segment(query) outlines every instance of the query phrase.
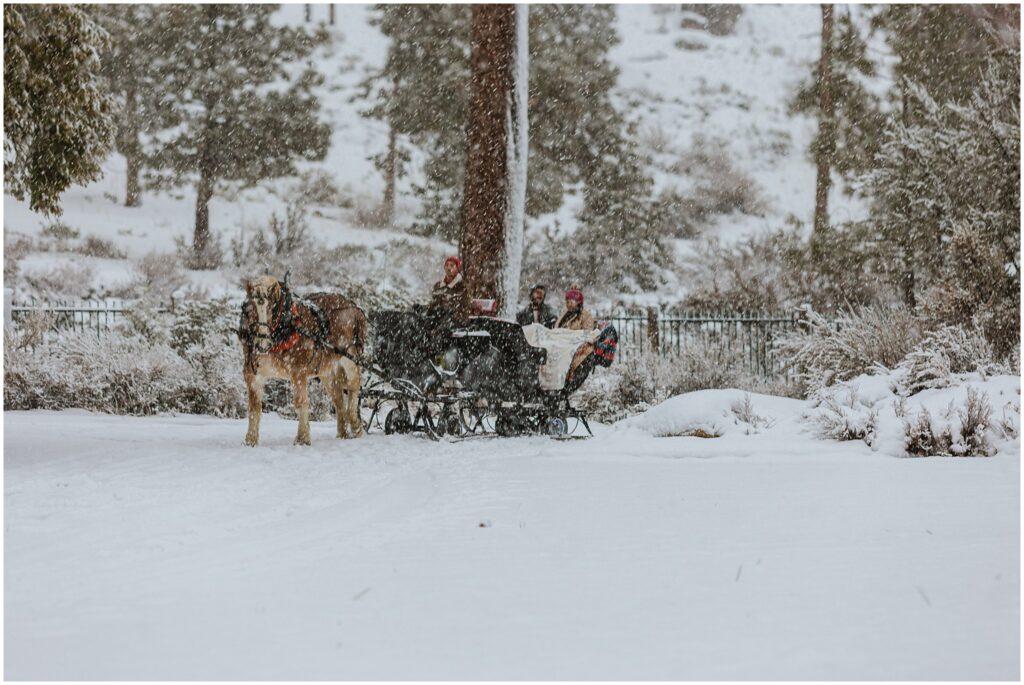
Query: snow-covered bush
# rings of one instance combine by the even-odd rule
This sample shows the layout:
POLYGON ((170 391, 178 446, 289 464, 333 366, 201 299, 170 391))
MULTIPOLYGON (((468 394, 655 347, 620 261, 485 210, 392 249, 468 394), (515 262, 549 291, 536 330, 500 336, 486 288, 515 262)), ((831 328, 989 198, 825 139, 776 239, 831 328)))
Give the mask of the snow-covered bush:
POLYGON ((54 221, 43 227, 40 232, 41 236, 54 239, 60 241, 66 241, 76 239, 80 236, 80 231, 69 225, 61 221, 54 221))
POLYGON ((48 269, 41 271, 23 272, 23 279, 28 286, 37 292, 56 297, 77 298, 89 297, 93 290, 92 286, 94 275, 94 269, 88 265, 79 265, 67 262, 63 262, 48 269))
POLYGON ((93 235, 85 236, 85 240, 77 247, 75 251, 86 256, 114 259, 126 259, 127 255, 121 250, 117 248, 113 241, 93 235))
POLYGON ((905 423, 905 452, 911 456, 990 456, 994 451, 987 432, 992 424, 992 409, 987 396, 969 387, 965 403, 959 408, 949 407, 942 421, 934 419, 929 411, 923 410, 914 420, 905 423))
POLYGON ((759 415, 755 410, 752 399, 751 394, 748 392, 744 394, 742 400, 738 399, 731 403, 730 410, 738 423, 746 424, 746 434, 757 433, 763 428, 770 428, 773 424, 775 420, 759 415))
POLYGON ((876 435, 879 412, 874 403, 860 396, 856 384, 845 384, 840 388, 822 388, 810 399, 816 409, 809 417, 819 437, 840 441, 862 440, 869 446, 873 444, 876 435))
POLYGON ((151 251, 135 262, 134 267, 137 275, 127 288, 133 295, 168 301, 172 295, 187 283, 187 279, 177 255, 173 253, 159 253, 151 251))
MULTIPOLYGON (((955 229, 946 247, 947 257, 938 281, 926 293, 923 303, 923 315, 932 327, 970 322, 985 335, 996 357, 1002 359, 1013 353, 1020 340, 1020 278, 1007 278, 1007 271, 1014 272, 1015 268, 1008 268, 1003 251, 984 231, 965 222, 955 229)), ((976 221, 981 224, 988 219, 984 216, 977 216, 976 221)))
POLYGON ((713 35, 722 36, 732 34, 743 11, 743 6, 736 4, 680 4, 685 16, 681 24, 683 28, 703 29, 713 35))
POLYGON ((848 380, 877 368, 889 369, 895 367, 921 339, 921 326, 911 311, 901 306, 861 307, 860 309, 843 312, 833 322, 812 311, 808 312, 805 329, 780 339, 779 349, 797 371, 805 388, 811 393, 836 382, 848 380))
POLYGON ((736 212, 753 215, 762 214, 764 207, 760 187, 751 176, 734 166, 725 141, 696 134, 691 147, 684 153, 672 168, 675 173, 694 179, 695 185, 691 192, 687 193, 687 201, 684 210, 694 223, 702 224, 715 215, 736 212))
POLYGON ((574 401, 599 421, 613 421, 638 413, 671 397, 699 390, 733 388, 758 393, 792 397, 797 394, 797 387, 785 379, 765 379, 745 372, 742 354, 713 344, 689 346, 680 354, 663 356, 648 354, 635 355, 604 370, 597 370, 574 397, 574 401))
POLYGON ((726 243, 713 239, 698 243, 693 254, 683 260, 679 268, 679 276, 690 287, 682 305, 693 308, 776 311, 808 304, 818 311, 832 311, 842 308, 888 302, 892 295, 879 276, 871 252, 865 246, 870 239, 870 226, 852 225, 841 230, 830 230, 815 236, 813 244, 803 237, 804 230, 798 223, 789 228, 758 233, 740 241, 726 243))
POLYGON ((174 315, 160 315, 155 307, 134 313, 120 326, 99 336, 94 332, 62 331, 27 345, 29 332, 23 326, 20 333, 6 335, 4 409, 52 409, 79 408, 119 414, 151 414, 165 411, 239 417, 246 411, 241 349, 232 336, 237 314, 224 305, 193 304, 174 315))
POLYGON ((908 396, 928 388, 947 387, 951 382, 952 375, 977 371, 983 375, 1009 373, 1009 369, 995 360, 992 348, 981 331, 975 328, 965 328, 959 325, 941 327, 928 334, 896 367, 903 372, 900 382, 908 396))
POLYGON ((343 195, 334 176, 321 169, 312 169, 302 173, 292 191, 292 195, 303 203, 331 207, 346 207, 351 205, 351 201, 343 195))

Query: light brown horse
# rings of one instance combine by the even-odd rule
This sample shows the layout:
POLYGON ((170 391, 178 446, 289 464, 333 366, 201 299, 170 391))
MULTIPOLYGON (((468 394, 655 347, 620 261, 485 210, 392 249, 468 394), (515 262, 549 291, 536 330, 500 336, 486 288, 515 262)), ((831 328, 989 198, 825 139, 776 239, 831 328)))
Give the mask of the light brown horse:
POLYGON ((353 360, 361 355, 366 338, 367 322, 365 314, 350 300, 338 294, 316 293, 300 298, 292 296, 287 286, 287 275, 284 284, 271 276, 263 276, 246 282, 247 299, 243 305, 239 332, 244 354, 244 377, 248 392, 248 429, 244 443, 252 447, 258 444, 263 388, 267 378, 291 379, 299 423, 295 444, 310 445, 308 383, 318 377, 332 397, 337 419, 337 438, 362 437, 363 427, 359 414, 360 370, 353 360))

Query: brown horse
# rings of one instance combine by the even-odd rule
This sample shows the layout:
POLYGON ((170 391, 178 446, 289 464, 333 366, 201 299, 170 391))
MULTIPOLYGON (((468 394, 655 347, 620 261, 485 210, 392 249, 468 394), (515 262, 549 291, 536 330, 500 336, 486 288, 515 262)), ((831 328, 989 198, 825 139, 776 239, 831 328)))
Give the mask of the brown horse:
POLYGON ((359 414, 360 370, 353 360, 361 355, 367 332, 367 317, 352 301, 338 294, 315 293, 302 298, 293 297, 287 286, 287 275, 283 284, 269 275, 246 282, 247 299, 243 305, 239 333, 244 353, 244 377, 248 392, 248 429, 244 444, 251 446, 258 444, 263 387, 266 380, 272 378, 291 379, 299 422, 295 444, 310 445, 308 384, 312 378, 319 378, 332 397, 337 419, 337 438, 362 437, 363 427, 359 414))

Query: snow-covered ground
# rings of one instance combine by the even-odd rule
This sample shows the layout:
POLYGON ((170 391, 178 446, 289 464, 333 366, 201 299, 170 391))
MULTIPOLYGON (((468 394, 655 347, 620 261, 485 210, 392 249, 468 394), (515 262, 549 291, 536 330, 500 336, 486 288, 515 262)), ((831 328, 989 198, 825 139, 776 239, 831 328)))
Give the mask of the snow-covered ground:
POLYGON ((189 416, 140 418, 42 411, 5 413, 5 677, 9 679, 835 679, 1017 680, 1020 676, 1020 441, 1005 442, 991 458, 902 459, 855 442, 825 442, 798 428, 802 402, 752 395, 752 410, 768 422, 745 428, 733 421, 718 439, 653 436, 688 429, 678 418, 734 405, 743 393, 714 391, 677 398, 630 422, 596 427, 597 439, 560 443, 542 437, 431 442, 419 437, 372 434, 359 441, 336 441, 331 423, 314 423, 312 448, 292 447, 295 423, 265 415, 261 447, 243 448, 244 422, 189 416))

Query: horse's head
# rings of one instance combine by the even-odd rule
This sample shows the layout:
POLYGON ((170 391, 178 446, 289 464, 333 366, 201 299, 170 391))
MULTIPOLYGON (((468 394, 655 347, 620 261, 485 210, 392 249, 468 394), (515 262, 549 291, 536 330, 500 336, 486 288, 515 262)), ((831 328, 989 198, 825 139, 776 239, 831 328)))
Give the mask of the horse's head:
POLYGON ((243 310, 244 327, 250 335, 256 351, 260 353, 266 353, 271 349, 273 331, 275 324, 275 316, 279 315, 285 294, 281 282, 270 276, 262 276, 245 282, 247 297, 243 310))

